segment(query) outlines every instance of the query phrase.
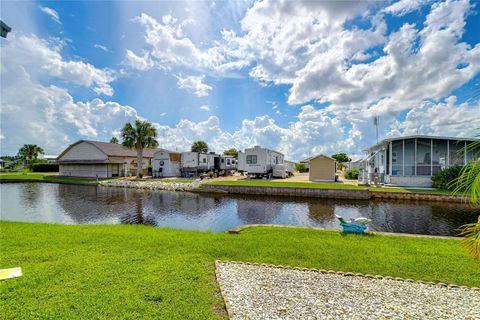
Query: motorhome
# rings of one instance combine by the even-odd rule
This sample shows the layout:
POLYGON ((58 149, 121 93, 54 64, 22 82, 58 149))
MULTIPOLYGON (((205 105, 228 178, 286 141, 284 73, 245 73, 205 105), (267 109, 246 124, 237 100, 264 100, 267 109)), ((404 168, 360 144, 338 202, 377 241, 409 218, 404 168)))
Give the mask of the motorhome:
POLYGON ((239 152, 238 161, 238 167, 239 171, 245 172, 249 175, 254 175, 257 177, 275 177, 286 178, 286 168, 284 164, 284 155, 279 152, 258 146, 254 147, 245 149, 245 152, 239 152))

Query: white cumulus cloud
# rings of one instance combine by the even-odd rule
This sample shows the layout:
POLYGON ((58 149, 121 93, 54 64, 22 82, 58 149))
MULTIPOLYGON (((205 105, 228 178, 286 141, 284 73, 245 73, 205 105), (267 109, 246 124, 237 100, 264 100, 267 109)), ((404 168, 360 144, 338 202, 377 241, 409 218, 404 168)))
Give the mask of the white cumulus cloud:
POLYGON ((210 91, 214 88, 204 83, 203 82, 205 76, 188 76, 176 75, 177 80, 177 84, 180 89, 184 89, 198 97, 208 96, 210 91))

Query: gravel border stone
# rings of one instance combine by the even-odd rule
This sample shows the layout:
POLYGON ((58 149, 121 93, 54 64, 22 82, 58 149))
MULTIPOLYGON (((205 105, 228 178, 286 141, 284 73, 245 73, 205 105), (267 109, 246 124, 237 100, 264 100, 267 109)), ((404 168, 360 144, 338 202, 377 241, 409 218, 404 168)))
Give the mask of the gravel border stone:
POLYGON ((100 181, 99 185, 107 187, 114 187, 133 188, 149 190, 157 190, 180 191, 191 191, 197 189, 204 182, 198 179, 190 183, 167 182, 157 181, 136 181, 120 179, 116 180, 100 181))
POLYGON ((406 279, 304 268, 296 268, 252 263, 216 261, 216 276, 224 299, 228 314, 231 319, 480 319, 480 288, 467 287, 448 284, 418 281, 406 279))

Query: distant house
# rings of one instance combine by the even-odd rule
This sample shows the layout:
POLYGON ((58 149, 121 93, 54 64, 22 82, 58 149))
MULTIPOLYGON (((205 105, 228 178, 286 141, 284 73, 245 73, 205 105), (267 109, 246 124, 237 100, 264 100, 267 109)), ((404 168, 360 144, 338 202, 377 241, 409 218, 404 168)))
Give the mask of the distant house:
POLYGON ((368 183, 376 180, 376 182, 402 186, 416 186, 427 187, 431 186, 431 176, 436 173, 446 168, 457 165, 465 165, 471 160, 477 159, 479 150, 466 150, 466 147, 479 139, 468 138, 446 137, 417 135, 385 139, 365 150, 368 155, 364 161, 362 174, 358 177, 364 182, 368 183))
POLYGON ((301 164, 305 165, 307 172, 309 172, 310 164, 310 160, 314 157, 309 157, 305 159, 304 159, 298 162, 301 164))
POLYGON ((56 163, 58 156, 59 155, 39 155, 39 159, 45 160, 49 163, 56 163))
MULTIPOLYGON (((66 150, 61 153, 57 159, 59 166, 59 174, 63 176, 85 177, 89 177, 110 178, 108 177, 135 175, 137 172, 137 154, 135 150, 129 149, 124 147, 120 144, 92 141, 81 140, 69 146, 66 150)), ((143 169, 146 169, 151 163, 154 154, 158 149, 145 149, 143 153, 143 169)))
POLYGON ((328 182, 334 182, 336 174, 336 159, 320 154, 313 157, 308 158, 309 170, 309 181, 328 182))
POLYGON ((2 159, 0 159, 0 169, 2 169, 6 167, 8 163, 6 160, 2 159))
POLYGON ((359 160, 348 162, 345 163, 346 167, 348 170, 355 169, 359 169, 363 168, 363 159, 359 159, 359 160))

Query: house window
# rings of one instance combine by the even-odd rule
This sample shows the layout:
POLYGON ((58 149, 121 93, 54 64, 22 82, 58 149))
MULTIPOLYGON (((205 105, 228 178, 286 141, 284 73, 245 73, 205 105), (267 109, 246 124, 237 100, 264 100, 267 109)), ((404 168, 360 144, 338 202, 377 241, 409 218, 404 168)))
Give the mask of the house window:
POLYGON ((257 156, 255 155, 248 155, 247 154, 246 159, 247 164, 256 164, 257 162, 257 156))

